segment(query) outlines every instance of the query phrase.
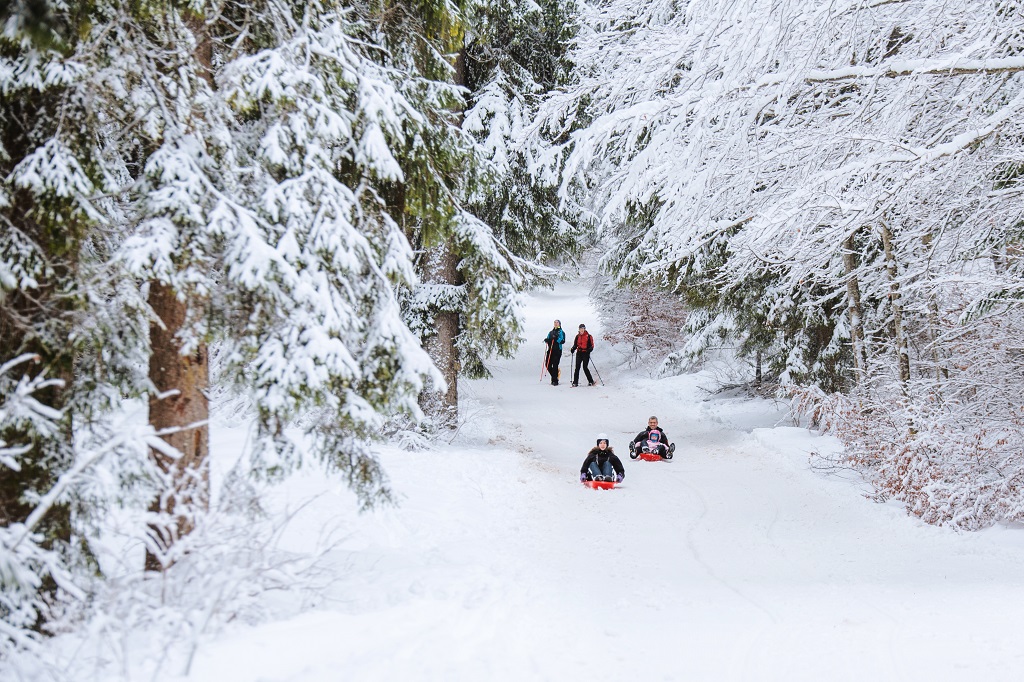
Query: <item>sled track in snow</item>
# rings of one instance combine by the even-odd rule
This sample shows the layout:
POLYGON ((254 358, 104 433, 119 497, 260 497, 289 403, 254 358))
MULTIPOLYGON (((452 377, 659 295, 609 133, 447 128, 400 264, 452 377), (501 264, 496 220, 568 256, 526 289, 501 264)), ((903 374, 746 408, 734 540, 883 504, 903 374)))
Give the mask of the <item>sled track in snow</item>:
POLYGON ((707 514, 708 507, 704 496, 693 486, 683 480, 680 485, 692 494, 700 503, 700 513, 689 522, 686 534, 686 544, 695 561, 706 571, 709 576, 730 591, 766 615, 773 625, 777 623, 775 615, 766 607, 727 580, 721 577, 703 557, 694 540, 694 533, 697 527, 707 514))

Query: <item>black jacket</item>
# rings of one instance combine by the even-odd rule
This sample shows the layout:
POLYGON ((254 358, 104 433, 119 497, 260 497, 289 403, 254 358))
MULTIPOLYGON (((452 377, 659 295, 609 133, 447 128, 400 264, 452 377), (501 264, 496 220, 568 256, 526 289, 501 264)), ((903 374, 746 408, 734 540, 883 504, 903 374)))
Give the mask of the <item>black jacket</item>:
MULTIPOLYGON (((638 445, 643 443, 649 439, 649 435, 652 429, 648 427, 645 431, 640 432, 633 440, 634 445, 638 445)), ((659 426, 657 429, 661 434, 659 442, 665 445, 665 448, 669 446, 670 442, 668 437, 664 430, 659 426)))
POLYGON ((544 341, 549 347, 553 341, 561 352, 562 348, 565 339, 565 335, 564 330, 559 327, 554 327, 547 335, 544 341))
POLYGON ((610 460, 613 468, 618 476, 623 477, 625 473, 623 465, 619 458, 615 454, 610 446, 603 451, 595 446, 589 452, 581 468, 580 473, 583 474, 587 472, 591 463, 597 462, 599 466, 610 460))

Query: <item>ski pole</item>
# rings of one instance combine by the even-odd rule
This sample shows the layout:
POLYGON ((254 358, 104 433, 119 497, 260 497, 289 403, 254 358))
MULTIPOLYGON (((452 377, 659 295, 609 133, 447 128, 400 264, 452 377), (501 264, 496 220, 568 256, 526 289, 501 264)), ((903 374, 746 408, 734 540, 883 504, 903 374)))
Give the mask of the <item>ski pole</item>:
POLYGON ((590 363, 593 367, 598 376, 599 380, 600 380, 602 385, 605 385, 605 383, 595 363, 591 360, 590 363))
POLYGON ((541 372, 539 381, 543 383, 545 371, 547 370, 550 355, 551 347, 549 343, 547 350, 545 354, 541 372))

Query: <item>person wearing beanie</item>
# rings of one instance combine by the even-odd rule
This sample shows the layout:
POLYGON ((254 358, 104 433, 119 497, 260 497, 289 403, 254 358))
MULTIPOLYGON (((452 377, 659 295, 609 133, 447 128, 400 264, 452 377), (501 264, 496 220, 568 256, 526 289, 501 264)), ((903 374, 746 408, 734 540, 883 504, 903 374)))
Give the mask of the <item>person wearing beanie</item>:
POLYGON ((559 382, 559 366, 563 345, 565 341, 565 334, 561 327, 560 320, 555 319, 553 324, 553 328, 545 338, 544 343, 548 346, 547 361, 547 370, 551 377, 551 385, 557 386, 559 382))

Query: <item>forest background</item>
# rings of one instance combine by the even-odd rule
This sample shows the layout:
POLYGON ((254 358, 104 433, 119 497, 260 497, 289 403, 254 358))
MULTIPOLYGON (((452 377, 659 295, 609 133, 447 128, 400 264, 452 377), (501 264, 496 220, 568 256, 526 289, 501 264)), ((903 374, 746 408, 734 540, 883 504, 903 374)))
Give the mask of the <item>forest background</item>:
POLYGON ((294 2, 283 0, 59 3, 7 0, 0 8, 0 656, 33 650, 44 636, 86 623, 107 584, 95 557, 104 518, 126 512, 142 552, 132 574, 139 589, 168 589, 176 570, 231 536, 223 515, 241 524, 259 513, 262 486, 286 478, 313 459, 326 463, 368 508, 393 501, 372 443, 385 437, 418 448, 459 426, 458 377, 486 377, 488 357, 511 355, 520 343, 523 293, 574 271, 585 249, 599 247, 602 267, 622 289, 604 295, 627 306, 611 336, 663 373, 682 372, 723 349, 747 362, 751 389, 785 394, 810 426, 836 434, 847 447, 818 464, 858 469, 871 483, 877 500, 894 499, 927 522, 971 529, 1022 520, 1024 489, 1020 238, 1024 157, 1024 4, 1019 0, 644 1, 294 2), (246 462, 219 491, 209 489, 210 409, 244 415, 257 425, 246 462))

